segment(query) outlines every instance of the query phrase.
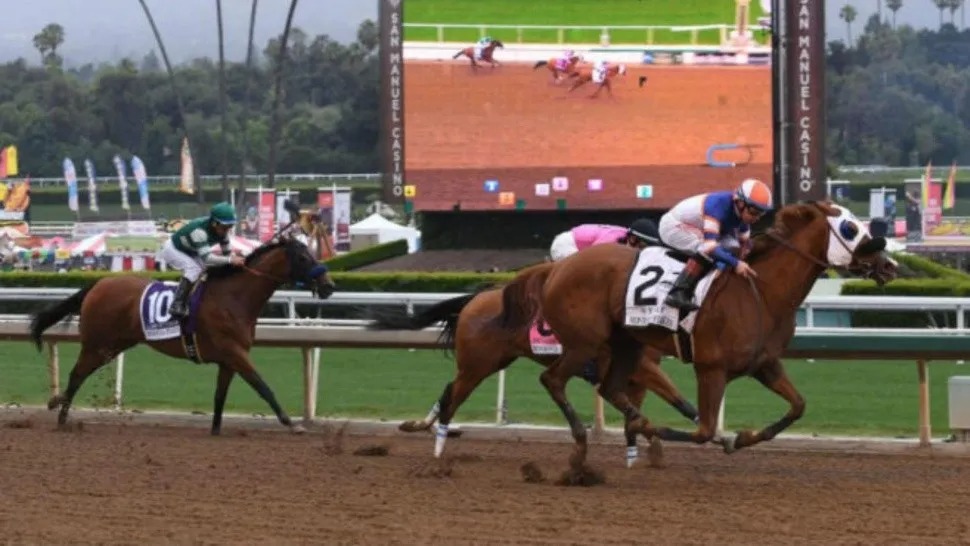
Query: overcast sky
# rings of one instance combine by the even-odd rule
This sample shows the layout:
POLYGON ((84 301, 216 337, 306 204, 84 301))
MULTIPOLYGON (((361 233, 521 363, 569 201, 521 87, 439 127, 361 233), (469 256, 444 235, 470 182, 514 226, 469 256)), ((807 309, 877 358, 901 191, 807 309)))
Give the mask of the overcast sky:
MULTIPOLYGON (((64 27, 66 37, 60 53, 69 67, 89 62, 112 61, 127 56, 139 61, 148 51, 157 48, 139 0, 2 0, 3 16, 0 22, 0 63, 22 57, 35 64, 39 64, 39 54, 32 44, 32 37, 49 23, 57 23, 64 27)), ((203 56, 218 58, 218 49, 215 0, 147 0, 171 59, 176 63, 203 56)), ((357 27, 364 19, 377 19, 377 0, 303 0, 297 4, 293 22, 309 35, 326 34, 342 42, 354 41, 357 27)), ((228 59, 244 61, 252 0, 222 0, 226 55, 228 59)), ((261 0, 258 6, 255 42, 260 50, 270 38, 282 32, 290 2, 286 0, 261 0)))

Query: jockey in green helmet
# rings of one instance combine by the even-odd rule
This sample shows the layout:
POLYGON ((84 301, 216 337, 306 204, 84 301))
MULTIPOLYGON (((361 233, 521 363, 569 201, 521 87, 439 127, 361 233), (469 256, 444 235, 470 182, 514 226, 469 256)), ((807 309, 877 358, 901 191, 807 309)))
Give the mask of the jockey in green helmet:
POLYGON ((229 203, 221 202, 212 207, 209 215, 192 220, 173 233, 163 246, 160 257, 167 265, 181 271, 182 275, 169 313, 178 320, 188 315, 187 300, 190 289, 206 267, 229 264, 240 266, 244 264, 243 258, 230 252, 229 242, 229 234, 236 221, 235 211, 229 203), (215 244, 221 248, 221 256, 213 253, 215 244))

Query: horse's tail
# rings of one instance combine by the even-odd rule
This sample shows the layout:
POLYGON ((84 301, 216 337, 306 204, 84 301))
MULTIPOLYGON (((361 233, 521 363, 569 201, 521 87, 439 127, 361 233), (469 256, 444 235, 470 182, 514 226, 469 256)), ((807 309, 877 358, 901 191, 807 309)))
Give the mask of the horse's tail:
POLYGON ((480 292, 471 293, 442 301, 411 317, 404 312, 388 312, 377 315, 370 324, 370 328, 381 330, 391 330, 395 329, 416 330, 425 328, 442 321, 444 325, 439 341, 447 348, 453 347, 459 316, 462 311, 480 292))
POLYGON ((539 68, 548 64, 548 60, 541 60, 536 62, 534 66, 534 70, 539 68))
POLYGON ((32 315, 30 327, 30 335, 38 350, 41 350, 41 346, 42 342, 41 337, 43 332, 69 315, 79 313, 83 302, 90 290, 95 286, 96 282, 87 286, 65 299, 51 306, 32 315))
POLYGON ((514 332, 528 326, 530 322, 535 316, 540 306, 540 292, 554 264, 550 263, 543 263, 526 269, 503 288, 502 297, 503 308, 501 314, 497 317, 498 323, 505 330, 514 332))

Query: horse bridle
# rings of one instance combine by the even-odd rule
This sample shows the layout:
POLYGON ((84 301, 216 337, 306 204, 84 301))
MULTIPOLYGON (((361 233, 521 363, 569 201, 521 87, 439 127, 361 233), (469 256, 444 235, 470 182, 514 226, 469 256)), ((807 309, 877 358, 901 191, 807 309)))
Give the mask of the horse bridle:
MULTIPOLYGON (((826 261, 821 260, 798 248, 791 244, 791 242, 776 233, 775 229, 771 228, 764 233, 769 237, 788 249, 825 270, 832 269, 863 274, 863 276, 871 275, 875 267, 873 264, 861 264, 855 267, 847 266, 836 266, 826 261)), ((849 247, 841 236, 834 231, 831 224, 826 220, 827 235, 835 235, 835 238, 839 243, 850 255, 854 255, 854 251, 849 247)), ((817 203, 812 203, 817 209, 828 217, 828 213, 817 203)))

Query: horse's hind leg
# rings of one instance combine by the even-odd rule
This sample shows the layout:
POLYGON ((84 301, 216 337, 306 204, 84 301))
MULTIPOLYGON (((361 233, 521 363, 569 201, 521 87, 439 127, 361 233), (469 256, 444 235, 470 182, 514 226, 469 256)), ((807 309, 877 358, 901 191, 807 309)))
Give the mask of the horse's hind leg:
MULTIPOLYGON (((787 401, 791 408, 782 418, 757 432, 748 430, 739 432, 733 443, 733 449, 738 449, 773 439, 778 434, 787 428, 803 415, 806 403, 787 375, 780 360, 776 359, 766 363, 752 375, 755 379, 787 401)), ((725 445, 725 450, 730 452, 732 446, 725 445)))
POLYGON ((220 435, 224 408, 228 390, 235 373, 229 366, 219 364, 219 368, 216 389, 214 397, 214 407, 213 418, 211 428, 211 435, 220 435))
POLYGON ((274 393, 258 373, 248 357, 248 355, 240 355, 227 364, 234 372, 239 374, 269 405, 274 412, 281 424, 289 428, 295 433, 301 433, 305 431, 304 426, 293 423, 287 413, 281 407, 276 398, 274 393))
POLYGON ((570 377, 577 374, 585 364, 589 360, 595 356, 586 353, 566 350, 560 358, 540 375, 540 381, 557 405, 568 422, 575 442, 574 452, 570 459, 571 468, 578 470, 583 468, 588 450, 586 429, 566 395, 565 388, 570 377))
POLYGON ((483 362, 487 365, 479 365, 482 361, 472 361, 474 365, 460 365, 459 373, 453 381, 446 386, 438 403, 439 410, 434 452, 434 457, 440 457, 443 452, 449 432, 450 423, 459 407, 480 384, 486 378, 509 365, 513 359, 507 358, 493 363, 483 362))
POLYGON ((82 348, 74 367, 70 372, 68 385, 64 393, 53 396, 48 403, 48 410, 60 409, 58 416, 58 425, 66 424, 69 411, 77 392, 87 377, 111 360, 118 353, 112 352, 107 354, 101 350, 92 350, 82 342, 82 348))

